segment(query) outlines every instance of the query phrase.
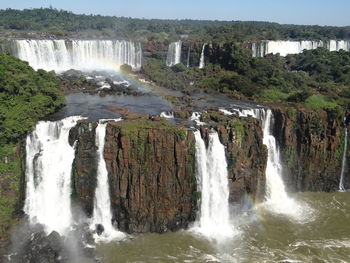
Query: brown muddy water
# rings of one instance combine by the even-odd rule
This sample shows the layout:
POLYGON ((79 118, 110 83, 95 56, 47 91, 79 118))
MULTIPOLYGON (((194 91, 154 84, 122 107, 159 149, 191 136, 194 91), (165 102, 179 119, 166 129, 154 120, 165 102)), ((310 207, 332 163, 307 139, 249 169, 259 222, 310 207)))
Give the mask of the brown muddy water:
POLYGON ((176 233, 158 234, 147 234, 135 236, 130 240, 124 242, 99 245, 97 249, 99 256, 103 262, 112 263, 116 262, 141 263, 163 263, 184 262, 188 263, 215 262, 285 262, 321 262, 333 263, 350 262, 350 192, 343 193, 299 193, 292 196, 304 210, 296 216, 282 215, 271 212, 267 207, 261 206, 257 208, 253 207, 245 212, 237 212, 232 223, 237 231, 236 235, 230 239, 219 243, 197 235, 188 230, 176 233))

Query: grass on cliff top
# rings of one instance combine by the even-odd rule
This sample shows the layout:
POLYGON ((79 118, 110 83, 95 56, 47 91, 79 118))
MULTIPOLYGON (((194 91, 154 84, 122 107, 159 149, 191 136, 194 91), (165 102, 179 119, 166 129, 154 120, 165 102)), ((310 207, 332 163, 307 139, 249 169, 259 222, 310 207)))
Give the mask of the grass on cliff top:
POLYGON ((153 120, 144 118, 140 118, 132 119, 127 119, 121 122, 114 123, 114 126, 119 127, 121 131, 122 135, 130 136, 132 140, 135 136, 139 137, 143 137, 147 135, 147 130, 157 129, 166 130, 169 132, 174 133, 179 136, 182 140, 186 138, 187 130, 186 128, 169 124, 167 121, 161 118, 157 118, 153 120))
POLYGON ((327 100, 324 95, 320 94, 316 94, 311 96, 305 101, 305 106, 314 109, 333 109, 339 106, 338 105, 338 104, 327 100))

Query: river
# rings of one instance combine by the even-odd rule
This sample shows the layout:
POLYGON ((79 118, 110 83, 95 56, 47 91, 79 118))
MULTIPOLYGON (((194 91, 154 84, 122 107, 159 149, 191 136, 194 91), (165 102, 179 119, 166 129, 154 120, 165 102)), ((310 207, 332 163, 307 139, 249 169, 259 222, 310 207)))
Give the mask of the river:
POLYGON ((116 262, 143 263, 161 263, 186 262, 191 263, 214 262, 248 262, 327 262, 331 263, 338 262, 350 262, 350 192, 344 193, 299 193, 291 196, 307 209, 306 215, 302 215, 298 220, 291 219, 286 216, 275 214, 263 206, 253 208, 236 214, 232 223, 239 232, 232 240, 220 245, 186 231, 176 233, 135 235, 132 239, 119 244, 113 243, 98 246, 98 254, 108 263, 116 262))

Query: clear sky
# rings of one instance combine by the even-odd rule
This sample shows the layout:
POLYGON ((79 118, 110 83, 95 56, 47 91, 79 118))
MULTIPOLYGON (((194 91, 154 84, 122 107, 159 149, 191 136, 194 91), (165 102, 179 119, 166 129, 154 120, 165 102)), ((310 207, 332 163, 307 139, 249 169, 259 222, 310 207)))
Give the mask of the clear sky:
POLYGON ((109 15, 143 18, 157 18, 180 19, 186 18, 195 19, 222 20, 243 20, 268 21, 289 24, 309 24, 344 26, 350 26, 350 0, 171 0, 74 0, 0 0, 0 9, 9 8, 21 9, 28 8, 49 7, 50 5, 55 8, 67 10, 77 13, 109 15))

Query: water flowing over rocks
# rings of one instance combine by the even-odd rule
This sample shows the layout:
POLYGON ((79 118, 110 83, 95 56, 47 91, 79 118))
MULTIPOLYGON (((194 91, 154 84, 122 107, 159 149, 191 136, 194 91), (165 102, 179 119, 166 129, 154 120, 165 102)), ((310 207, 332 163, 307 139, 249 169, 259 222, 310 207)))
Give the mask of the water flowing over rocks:
MULTIPOLYGON (((186 129, 169 125, 162 121, 154 121, 143 118, 137 118, 133 120, 126 120, 119 123, 109 123, 106 128, 106 140, 104 154, 109 178, 113 218, 118 224, 119 229, 126 232, 162 232, 170 230, 174 231, 187 226, 188 222, 194 220, 196 203, 193 194, 196 188, 194 172, 193 134, 187 133, 186 129)), ((89 175, 94 170, 82 170, 76 165, 76 175, 80 178, 75 182, 82 181, 81 185, 76 185, 77 190, 89 181, 89 175)), ((81 196, 77 198, 87 205, 91 202, 91 196, 81 196)), ((83 137, 85 132, 89 133, 85 124, 85 131, 79 134, 78 141, 83 137)), ((78 142, 77 152, 85 146, 78 142)))
POLYGON ((71 40, 31 39, 20 39, 18 40, 13 40, 13 54, 20 59, 28 62, 35 69, 44 69, 48 71, 53 70, 61 72, 71 69, 84 70, 91 70, 106 69, 113 70, 117 69, 124 64, 130 65, 135 70, 140 69, 142 61, 142 50, 140 42, 136 42, 121 40, 71 40))
MULTIPOLYGON (((117 226, 119 230, 130 233, 137 232, 159 232, 174 231, 187 227, 189 223, 194 221, 198 209, 197 202, 200 195, 197 189, 195 173, 195 141, 193 132, 183 127, 168 124, 164 119, 157 117, 148 118, 134 114, 125 114, 126 120, 119 122, 109 122, 106 127, 106 133, 104 153, 110 188, 112 215, 112 220, 117 226)), ((229 202, 242 200, 247 193, 258 200, 264 197, 264 174, 266 159, 266 149, 262 143, 262 133, 259 121, 252 119, 230 119, 217 112, 203 116, 203 119, 217 129, 220 140, 225 146, 225 152, 228 163, 229 195, 229 202)), ((94 192, 96 185, 96 147, 94 143, 94 137, 96 124, 88 124, 82 120, 70 133, 71 142, 76 140, 76 157, 73 172, 73 191, 76 201, 82 205, 87 214, 91 217, 94 192)), ((201 127, 204 140, 208 143, 209 129, 201 127)), ((180 116, 179 112, 174 112, 175 117, 180 116)), ((189 114, 184 112, 183 116, 187 118, 189 114)))
MULTIPOLYGON (((223 115, 222 113, 210 111, 202 116, 203 121, 217 130, 221 141, 226 147, 226 155, 228 166, 228 171, 230 195, 230 203, 241 201, 243 197, 247 194, 251 195, 256 201, 263 201, 265 194, 265 173, 267 157, 267 150, 262 141, 263 137, 261 122, 253 118, 239 118, 235 117, 231 118, 223 115)), ((208 138, 208 130, 202 127, 201 132, 205 134, 205 138, 208 138)))
POLYGON ((350 51, 350 40, 331 40, 327 41, 315 40, 304 40, 300 41, 290 40, 275 40, 277 41, 270 40, 265 40, 257 43, 252 43, 252 53, 253 57, 263 57, 269 53, 275 54, 279 53, 282 57, 291 54, 296 54, 301 53, 305 50, 309 50, 316 49, 320 47, 324 47, 331 51, 340 51, 338 50, 350 51))
POLYGON ((179 41, 170 43, 167 55, 166 61, 166 65, 170 67, 180 63, 181 61, 182 42, 180 39, 179 41))

